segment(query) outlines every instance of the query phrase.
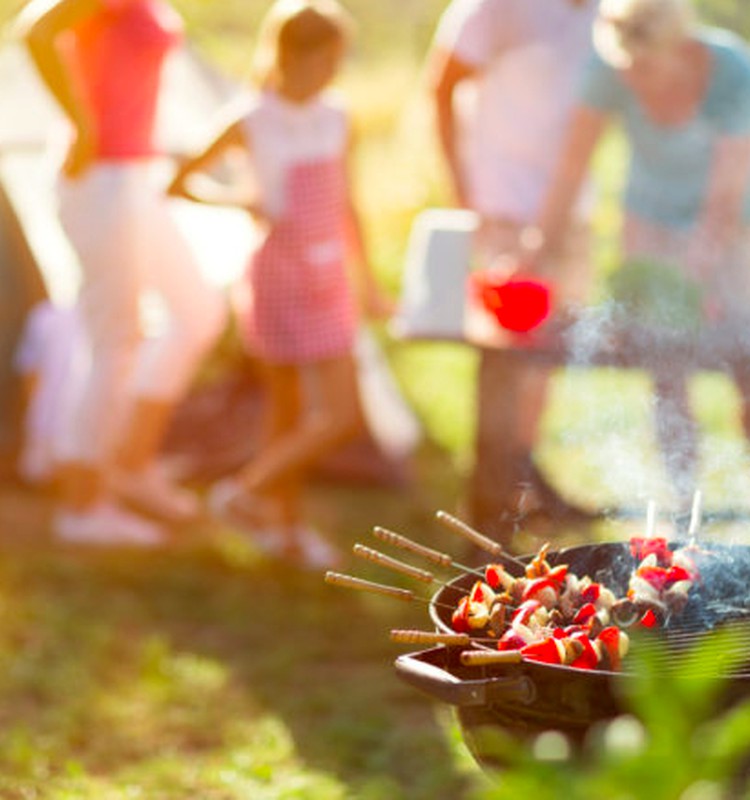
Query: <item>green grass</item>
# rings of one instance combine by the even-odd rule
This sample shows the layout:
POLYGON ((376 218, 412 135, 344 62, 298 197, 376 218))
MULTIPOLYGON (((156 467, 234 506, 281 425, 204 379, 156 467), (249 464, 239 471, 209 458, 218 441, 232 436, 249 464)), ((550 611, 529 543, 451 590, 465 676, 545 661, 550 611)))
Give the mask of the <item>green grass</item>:
POLYGON ((62 798, 401 798, 456 797, 466 780, 460 754, 454 752, 432 707, 395 679, 389 666, 395 651, 386 638, 388 627, 419 623, 424 609, 394 608, 392 602, 353 596, 324 585, 320 575, 285 574, 259 562, 237 542, 156 556, 91 557, 81 553, 15 552, 1 571, 3 618, 0 663, 3 735, 0 747, 0 797, 62 798))

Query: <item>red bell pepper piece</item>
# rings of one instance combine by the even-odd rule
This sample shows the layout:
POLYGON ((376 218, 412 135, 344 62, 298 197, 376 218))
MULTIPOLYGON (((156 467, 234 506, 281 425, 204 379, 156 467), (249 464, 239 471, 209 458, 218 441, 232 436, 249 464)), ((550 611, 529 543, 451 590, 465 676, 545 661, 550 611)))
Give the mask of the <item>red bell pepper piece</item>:
POLYGON ((668 586, 677 582, 687 580, 693 580, 693 575, 686 569, 683 566, 673 565, 669 567, 666 573, 666 585, 668 586))
POLYGON ((575 668, 592 670, 598 667, 600 656, 589 637, 584 631, 578 633, 574 633, 569 637, 573 640, 580 643, 583 648, 582 653, 570 663, 570 666, 575 668))
POLYGON ((657 560, 660 564, 668 565, 671 564, 672 556, 672 551, 669 549, 667 541, 664 537, 631 537, 630 542, 630 551, 633 557, 639 562, 652 553, 656 554, 657 560))
POLYGON ((615 626, 610 626, 603 629, 597 637, 597 641, 600 642, 607 654, 611 669, 615 671, 620 669, 622 660, 621 649, 621 638, 623 635, 619 628, 615 626))
POLYGON ((662 591, 667 583, 668 573, 666 568, 658 566, 642 566, 637 569, 636 574, 660 592, 662 591))
POLYGON ((525 659, 531 660, 549 664, 562 664, 565 654, 565 649, 561 640, 552 637, 548 637, 540 641, 527 644, 519 650, 525 659))
POLYGON ((637 625, 641 627, 649 629, 658 626, 658 619, 656 614, 652 609, 648 609, 642 616, 637 625))
POLYGON ((478 629, 484 627, 487 623, 489 616, 487 607, 483 603, 479 603, 471 600, 470 596, 464 596, 459 602, 451 618, 452 625, 455 631, 461 633, 467 632, 471 629, 478 629))
POLYGON ((581 600, 586 604, 594 603, 599 599, 601 592, 601 584, 593 582, 583 588, 580 593, 581 600))
POLYGON ((580 625, 585 625, 590 624, 594 617, 596 616, 597 610, 593 603, 589 602, 579 608, 573 619, 573 624, 580 625))
POLYGON ((525 601, 532 599, 536 599, 546 607, 551 608, 556 604, 560 591, 560 585, 557 581, 546 576, 530 580, 525 587, 522 596, 522 600, 525 601))
POLYGON ((568 573, 568 565, 562 564, 550 569, 546 576, 550 580, 554 581, 558 586, 558 588, 561 588, 568 573))
POLYGON ((468 622, 469 608, 469 597, 465 595, 459 602, 451 617, 452 628, 458 633, 465 633, 469 631, 470 627, 468 622))
POLYGON ((501 577, 505 572, 504 568, 501 565, 492 564, 485 566, 485 582, 494 590, 499 588, 503 585, 502 582, 501 577))
POLYGON ((490 596, 487 590, 492 588, 480 581, 476 581, 472 588, 469 597, 470 601, 481 603, 486 605, 490 605, 495 596, 490 596))
POLYGON ((497 649, 501 651, 512 650, 519 650, 527 644, 526 640, 513 630, 509 628, 498 641, 497 649))

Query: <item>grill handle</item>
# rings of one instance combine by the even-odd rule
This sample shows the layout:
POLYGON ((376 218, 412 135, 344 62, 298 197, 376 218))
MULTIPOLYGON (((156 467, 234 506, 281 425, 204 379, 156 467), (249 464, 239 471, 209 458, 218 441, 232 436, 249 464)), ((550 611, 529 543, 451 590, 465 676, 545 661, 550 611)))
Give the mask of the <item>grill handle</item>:
POLYGON ((459 679, 446 670, 418 658, 418 654, 405 654, 395 659, 395 669, 401 679, 423 692, 441 701, 457 707, 478 706, 487 706, 497 703, 512 702, 527 705, 533 703, 536 698, 536 687, 531 679, 524 675, 517 675, 469 680, 459 679))

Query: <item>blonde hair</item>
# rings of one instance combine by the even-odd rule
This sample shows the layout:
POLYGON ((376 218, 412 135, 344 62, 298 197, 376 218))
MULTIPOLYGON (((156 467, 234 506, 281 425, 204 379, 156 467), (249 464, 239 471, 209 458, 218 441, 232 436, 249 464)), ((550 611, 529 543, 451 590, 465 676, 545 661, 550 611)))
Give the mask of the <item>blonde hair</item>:
POLYGON ((254 74, 259 83, 266 84, 283 68, 283 64, 287 58, 301 55, 328 44, 339 44, 344 48, 348 46, 353 38, 355 27, 353 17, 335 0, 276 0, 267 13, 261 25, 254 63, 254 74))
POLYGON ((697 24, 696 17, 689 0, 602 0, 594 27, 594 44, 600 56, 615 67, 628 67, 637 54, 663 50, 689 37, 697 24))

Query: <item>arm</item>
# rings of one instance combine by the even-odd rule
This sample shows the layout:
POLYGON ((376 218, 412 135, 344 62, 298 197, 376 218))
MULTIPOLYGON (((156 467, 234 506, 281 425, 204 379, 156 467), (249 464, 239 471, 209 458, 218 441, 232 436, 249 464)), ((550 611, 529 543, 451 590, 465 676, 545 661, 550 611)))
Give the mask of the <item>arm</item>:
POLYGON ((361 303, 366 315, 375 318, 384 318, 392 314, 394 309, 392 301, 379 289, 367 255, 367 250, 360 217, 351 190, 350 169, 349 165, 352 146, 350 141, 348 148, 346 168, 347 172, 347 191, 345 215, 345 233, 348 259, 354 272, 354 280, 356 292, 361 299, 361 303))
POLYGON ((468 194, 461 168, 458 149, 457 122, 455 111, 455 94, 458 86, 465 81, 472 79, 477 75, 477 69, 460 60, 448 51, 438 48, 432 56, 428 71, 435 111, 439 144, 449 172, 454 194, 459 205, 468 206, 468 194))
POLYGON ((573 112, 546 197, 543 202, 537 226, 524 231, 522 238, 526 256, 536 263, 554 255, 560 247, 569 222, 570 212, 578 195, 597 144, 608 123, 608 115, 587 106, 578 106, 573 112))
POLYGON ((14 26, 14 33, 25 41, 40 77, 73 125, 76 137, 72 145, 65 167, 66 173, 71 176, 81 173, 89 164, 95 151, 95 130, 91 116, 80 96, 58 48, 59 37, 79 22, 95 13, 102 8, 102 0, 32 0, 17 17, 14 26))
POLYGON ((750 136, 722 137, 716 144, 706 197, 696 228, 695 239, 689 255, 689 267, 694 277, 699 280, 707 277, 708 272, 721 263, 723 253, 733 245, 742 223, 745 198, 750 177, 750 136))
POLYGON ((241 187, 234 187, 216 180, 207 174, 210 168, 226 154, 237 149, 243 149, 249 153, 249 144, 239 121, 235 121, 222 130, 207 146, 204 150, 180 164, 167 190, 170 195, 185 198, 196 202, 213 205, 230 205, 246 208, 256 219, 264 216, 259 204, 248 201, 247 192, 241 187))

